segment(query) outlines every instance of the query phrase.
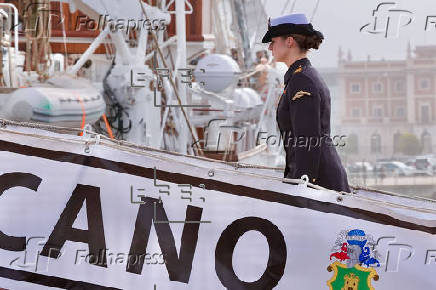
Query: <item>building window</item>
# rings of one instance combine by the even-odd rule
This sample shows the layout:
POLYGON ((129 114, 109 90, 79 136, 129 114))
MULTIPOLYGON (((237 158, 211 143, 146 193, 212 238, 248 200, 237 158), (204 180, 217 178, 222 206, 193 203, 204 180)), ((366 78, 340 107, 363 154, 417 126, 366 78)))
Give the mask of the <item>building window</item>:
POLYGON ((377 82, 373 84, 373 92, 376 93, 381 93, 383 89, 382 83, 378 82, 377 82))
POLYGON ((393 153, 399 152, 400 150, 400 142, 401 134, 398 130, 393 136, 393 153))
POLYGON ((430 88, 430 80, 427 78, 423 78, 425 79, 421 79, 419 82, 419 88, 423 90, 426 90, 430 88))
POLYGON ((356 118, 360 117, 360 109, 356 108, 353 108, 352 111, 352 117, 356 118))
POLYGON ((422 123, 430 123, 431 121, 431 117, 430 106, 428 105, 422 105, 421 108, 421 114, 420 118, 422 123))
POLYGON ((424 131, 421 135, 421 139, 422 153, 426 154, 428 153, 432 153, 432 143, 431 136, 425 129, 424 131))
POLYGON ((404 81, 396 81, 395 84, 395 91, 398 92, 404 92, 405 90, 405 85, 404 81))
POLYGON ((376 106, 378 107, 374 107, 373 110, 373 116, 378 118, 382 118, 383 116, 383 111, 382 107, 376 106))
POLYGON ((374 133, 371 137, 371 144, 370 142, 371 153, 380 153, 381 151, 381 138, 380 134, 376 133, 374 133))
POLYGON ((353 83, 351 86, 351 92, 354 93, 360 93, 360 84, 358 83, 353 83))
POLYGON ((397 107, 396 112, 396 116, 399 117, 405 117, 405 108, 403 107, 397 107))

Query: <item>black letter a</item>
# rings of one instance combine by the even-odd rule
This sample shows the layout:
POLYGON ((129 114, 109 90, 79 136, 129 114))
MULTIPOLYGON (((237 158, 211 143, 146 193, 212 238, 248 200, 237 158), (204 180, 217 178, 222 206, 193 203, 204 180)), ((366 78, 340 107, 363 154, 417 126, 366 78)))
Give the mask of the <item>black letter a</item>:
POLYGON ((78 184, 73 192, 71 197, 68 202, 47 242, 42 250, 41 255, 53 258, 58 258, 61 249, 67 240, 71 241, 88 243, 90 257, 102 257, 102 261, 91 262, 92 264, 104 267, 106 267, 106 258, 104 229, 103 226, 101 205, 99 187, 78 184), (86 199, 86 203, 88 226, 88 230, 84 230, 73 228, 72 226, 86 199))

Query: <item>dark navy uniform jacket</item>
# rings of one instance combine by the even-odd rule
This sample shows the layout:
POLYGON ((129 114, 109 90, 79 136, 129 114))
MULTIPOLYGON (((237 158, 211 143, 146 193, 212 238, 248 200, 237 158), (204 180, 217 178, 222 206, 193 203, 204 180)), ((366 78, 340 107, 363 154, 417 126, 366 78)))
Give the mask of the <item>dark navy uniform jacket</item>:
POLYGON ((347 175, 335 148, 339 144, 333 142, 330 136, 330 121, 331 105, 329 89, 316 70, 306 57, 293 63, 289 68, 284 77, 285 89, 278 104, 276 116, 286 154, 286 168, 284 174, 284 178, 300 179, 305 173, 309 178, 309 182, 333 190, 351 192, 347 179, 347 175))

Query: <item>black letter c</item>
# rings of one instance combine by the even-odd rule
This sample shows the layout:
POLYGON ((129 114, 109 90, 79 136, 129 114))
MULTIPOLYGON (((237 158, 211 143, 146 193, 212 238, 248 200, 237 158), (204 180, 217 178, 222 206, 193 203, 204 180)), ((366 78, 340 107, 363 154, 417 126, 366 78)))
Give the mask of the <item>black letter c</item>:
MULTIPOLYGON (((32 190, 36 192, 42 180, 41 178, 35 175, 29 173, 15 172, 12 173, 7 173, 0 175, 0 196, 7 190, 14 187, 24 187, 32 190)), ((24 251, 26 248, 26 237, 17 237, 9 236, 0 231, 0 248, 5 250, 12 251, 24 251)))

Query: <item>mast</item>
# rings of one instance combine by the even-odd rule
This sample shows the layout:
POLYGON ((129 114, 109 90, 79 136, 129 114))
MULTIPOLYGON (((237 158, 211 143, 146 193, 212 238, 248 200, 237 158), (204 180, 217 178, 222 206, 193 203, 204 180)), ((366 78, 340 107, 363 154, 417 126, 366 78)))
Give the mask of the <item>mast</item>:
POLYGON ((243 1, 239 0, 233 0, 234 2, 235 11, 237 16, 237 20, 239 28, 239 32, 241 36, 243 49, 244 51, 244 65, 246 70, 251 67, 252 63, 252 57, 249 38, 248 35, 248 31, 244 10, 244 5, 243 1))

